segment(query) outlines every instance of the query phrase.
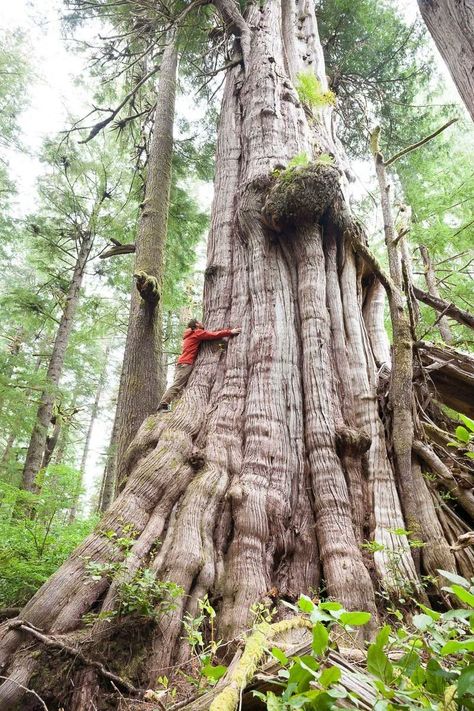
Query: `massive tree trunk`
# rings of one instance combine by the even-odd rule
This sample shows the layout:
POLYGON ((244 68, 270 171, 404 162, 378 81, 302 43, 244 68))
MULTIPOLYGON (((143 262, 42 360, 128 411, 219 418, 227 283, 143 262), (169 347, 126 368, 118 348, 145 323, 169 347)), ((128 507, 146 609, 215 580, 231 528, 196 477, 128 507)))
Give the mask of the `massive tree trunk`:
MULTIPOLYGON (((123 618, 114 627, 99 621, 87 635, 101 661, 118 670, 128 665, 130 677, 140 686, 155 686, 157 675, 189 659, 190 650, 182 630, 183 614, 196 615, 199 599, 208 594, 218 612, 218 636, 230 641, 251 624, 250 605, 268 600, 293 599, 324 586, 324 594, 340 600, 347 608, 371 610, 377 618, 375 590, 397 597, 415 592, 418 576, 404 529, 406 524, 386 437, 389 424, 381 418, 376 388, 384 389, 383 371, 375 364, 387 362, 388 352, 381 325, 384 306, 372 272, 351 248, 354 235, 361 239, 344 201, 344 179, 330 125, 330 110, 303 106, 295 89, 301 70, 318 77, 323 92, 327 87, 312 1, 269 0, 261 5, 250 4, 245 19, 235 20, 236 2, 218 0, 225 18, 244 42, 244 66, 232 66, 226 77, 218 136, 215 187, 204 298, 205 321, 208 327, 241 326, 242 332, 223 350, 203 345, 185 393, 172 413, 148 417, 120 462, 127 476, 126 485, 97 528, 24 608, 20 618, 55 635, 79 629, 84 612, 117 610, 122 584, 144 567, 184 588, 175 608, 138 631, 123 618), (123 560, 124 566, 114 578, 88 579, 84 567, 87 559, 105 564, 123 560), (314 161, 309 166, 281 171, 293 157, 304 152, 314 161), (360 550, 364 537, 381 544, 373 556, 360 550), (128 555, 119 542, 132 531, 134 542, 128 555), (331 153, 337 158, 333 167, 320 155, 331 153), (125 658, 131 648, 134 664, 125 658)), ((433 565, 473 567, 473 557, 464 551, 455 561, 445 538, 464 522, 445 513, 441 522, 418 463, 413 460, 421 533, 427 549, 420 568, 436 575, 433 565)), ((10 677, 0 689, 0 706, 6 710, 18 701, 41 661, 21 647, 29 638, 17 628, 6 629, 0 647, 0 664, 10 677)), ((98 679, 93 672, 81 681, 96 700, 98 679)), ((49 690, 50 697, 64 704, 69 689, 49 690)), ((82 709, 82 690, 73 702, 82 709)))
POLYGON ((474 0, 417 0, 423 18, 433 38, 435 43, 447 66, 458 90, 473 120, 474 120, 474 0))
POLYGON ((162 326, 160 296, 163 277, 164 257, 167 229, 173 145, 173 126, 175 110, 176 77, 178 49, 174 35, 170 35, 162 60, 157 91, 157 104, 147 172, 145 193, 136 245, 135 275, 147 275, 137 278, 137 287, 132 290, 129 320, 117 405, 117 477, 119 486, 123 485, 124 472, 121 466, 126 450, 145 418, 156 411, 162 394, 162 326), (151 288, 141 288, 146 284, 152 284, 151 288))
POLYGON ((42 394, 24 465, 22 479, 22 488, 31 491, 35 490, 35 478, 41 467, 46 445, 47 432, 51 417, 57 388, 61 377, 68 342, 73 327, 75 314, 79 300, 80 291, 86 265, 93 242, 93 232, 89 231, 79 236, 79 248, 73 274, 66 298, 65 306, 60 321, 53 347, 47 371, 45 388, 42 394))

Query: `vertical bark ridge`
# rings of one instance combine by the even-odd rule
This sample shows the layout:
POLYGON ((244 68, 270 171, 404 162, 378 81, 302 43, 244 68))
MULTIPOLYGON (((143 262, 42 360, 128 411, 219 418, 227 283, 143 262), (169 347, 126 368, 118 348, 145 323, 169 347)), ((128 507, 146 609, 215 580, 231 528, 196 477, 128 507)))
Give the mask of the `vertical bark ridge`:
MULTIPOLYGON (((332 357, 337 377, 337 398, 341 406, 340 421, 336 423, 336 429, 342 435, 349 428, 354 431, 357 426, 355 407, 351 383, 351 373, 344 329, 344 316, 337 265, 337 238, 335 229, 333 225, 329 224, 324 226, 323 233, 326 274, 326 292, 327 304, 330 320, 332 357)), ((362 545, 366 513, 369 509, 367 486, 363 477, 361 457, 364 451, 355 451, 341 436, 340 457, 347 476, 351 503, 353 524, 358 543, 362 545)), ((364 432, 354 433, 360 435, 364 432)))
POLYGON ((354 531, 347 483, 335 448, 335 410, 332 398, 330 343, 330 323, 326 308, 326 283, 321 234, 317 227, 299 227, 295 243, 298 262, 300 316, 302 325, 303 369, 303 382, 305 393, 305 436, 308 461, 310 466, 316 517, 316 528, 322 564, 329 594, 342 601, 348 609, 368 609, 375 613, 375 598, 371 580, 363 561, 354 531))
POLYGON ((384 324, 384 319, 386 299, 385 292, 383 286, 378 279, 373 279, 372 283, 366 290, 363 307, 363 315, 365 326, 377 368, 379 368, 384 364, 390 364, 390 346, 386 330, 384 324))
POLYGON ((406 580, 416 581, 417 578, 406 536, 398 536, 392 531, 404 528, 404 521, 394 475, 386 450, 385 433, 379 416, 375 374, 375 366, 361 312, 361 299, 357 291, 357 275, 356 258, 349 245, 345 251, 344 262, 341 273, 341 289, 344 312, 344 321, 354 397, 357 426, 368 434, 371 440, 371 446, 366 455, 366 464, 368 476, 370 498, 373 512, 372 531, 373 539, 382 544, 385 549, 374 552, 374 562, 378 576, 384 587, 394 592, 400 591, 401 583, 406 580))

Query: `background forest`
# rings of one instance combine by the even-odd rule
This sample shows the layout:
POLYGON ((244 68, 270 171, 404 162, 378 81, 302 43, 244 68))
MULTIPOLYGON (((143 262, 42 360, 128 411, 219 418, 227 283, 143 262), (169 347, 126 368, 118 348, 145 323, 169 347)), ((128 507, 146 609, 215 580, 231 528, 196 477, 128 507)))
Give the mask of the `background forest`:
MULTIPOLYGON (((66 88, 67 111, 57 111, 50 122, 59 128, 41 130, 41 146, 32 148, 30 110, 45 83, 45 50, 36 39, 52 31, 40 23, 41 2, 32 2, 0 32, 0 615, 6 620, 16 613, 95 527, 127 480, 120 463, 142 420, 156 409, 157 399, 147 401, 151 370, 161 389, 171 380, 185 325, 192 316, 202 318, 202 292, 212 275, 204 268, 214 176, 216 132, 225 71, 234 61, 227 29, 207 3, 202 3, 202 23, 186 21, 187 3, 157 3, 158 32, 147 3, 68 0, 47 12, 45 22, 58 24, 57 38, 80 70, 66 88), (160 296, 151 325, 132 326, 143 272, 147 289, 159 288, 160 296), (178 80, 167 78, 162 68, 176 64, 177 55, 159 45, 177 13, 183 18, 178 80), (162 98, 165 91, 176 92, 175 114, 167 117, 162 98), (146 393, 133 395, 134 377, 146 393), (159 166, 156 186, 146 177, 159 166), (174 126, 174 138, 168 146, 169 125, 174 126), (149 234, 159 236, 149 251, 149 234), (146 204, 157 200, 147 219, 146 204)), ((474 131, 471 119, 414 3, 371 0, 314 0, 328 80, 327 98, 302 76, 297 90, 300 100, 318 111, 318 102, 334 104, 340 140, 347 155, 350 206, 382 267, 389 269, 379 191, 370 144, 373 128, 380 126, 381 152, 393 156, 454 121, 433 139, 400 157, 391 168, 395 228, 403 237, 420 306, 415 326, 416 339, 473 353, 472 329, 446 309, 431 309, 427 294, 472 313, 472 272, 474 232, 474 131)), ((452 418, 450 447, 469 464, 472 457, 473 424, 453 394, 446 416, 452 418)), ((302 153, 294 158, 292 169, 309 161, 302 153)), ((448 488, 440 493, 446 504, 453 497, 448 488)), ((385 322, 390 334, 392 327, 387 306, 385 322)))

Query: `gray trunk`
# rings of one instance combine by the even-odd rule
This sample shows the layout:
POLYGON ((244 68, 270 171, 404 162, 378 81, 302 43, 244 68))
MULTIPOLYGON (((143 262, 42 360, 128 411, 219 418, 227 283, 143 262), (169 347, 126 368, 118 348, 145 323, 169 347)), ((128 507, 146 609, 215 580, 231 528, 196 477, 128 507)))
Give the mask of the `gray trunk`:
POLYGON ((91 438, 93 429, 99 410, 100 401, 107 378, 107 371, 110 348, 108 345, 104 354, 103 368, 100 374, 94 401, 92 405, 91 411, 82 453, 81 461, 79 469, 80 473, 80 478, 78 482, 78 492, 73 505, 70 511, 69 518, 69 522, 74 521, 77 513, 77 507, 80 494, 89 451, 91 438))
POLYGON ((474 120, 474 0, 417 0, 423 18, 432 36, 435 43, 449 70, 460 95, 464 102, 473 120, 474 120))
POLYGON ((74 318, 77 307, 85 269, 93 240, 93 233, 87 233, 81 236, 79 250, 63 313, 59 325, 49 363, 46 378, 46 384, 37 413, 36 420, 31 437, 22 475, 22 488, 31 491, 35 490, 34 480, 40 469, 45 449, 48 428, 51 418, 57 388, 60 380, 69 339, 74 323, 74 318))
MULTIPOLYGON (((163 55, 157 91, 157 105, 147 173, 145 195, 136 243, 135 273, 142 272, 157 279, 160 293, 163 279, 164 253, 166 240, 172 162, 177 60, 177 47, 173 36, 171 37, 163 55)), ((133 288, 132 293, 128 329, 117 406, 117 480, 119 485, 123 484, 123 471, 120 466, 129 445, 144 419, 156 411, 161 397, 162 371, 162 324, 160 304, 143 299, 137 289, 133 288)))

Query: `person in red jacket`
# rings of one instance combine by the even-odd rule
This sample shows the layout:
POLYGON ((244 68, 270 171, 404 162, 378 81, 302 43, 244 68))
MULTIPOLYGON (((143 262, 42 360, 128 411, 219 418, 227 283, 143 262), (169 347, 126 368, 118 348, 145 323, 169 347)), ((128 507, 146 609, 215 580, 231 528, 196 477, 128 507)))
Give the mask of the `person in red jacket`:
POLYGON ((228 329, 224 329, 216 331, 208 331, 204 329, 204 325, 196 319, 192 319, 188 324, 183 336, 182 349, 181 355, 178 359, 173 383, 164 394, 158 408, 159 411, 169 411, 171 402, 182 392, 189 378, 198 354, 200 344, 202 341, 217 340, 226 337, 239 335, 241 328, 228 329))

